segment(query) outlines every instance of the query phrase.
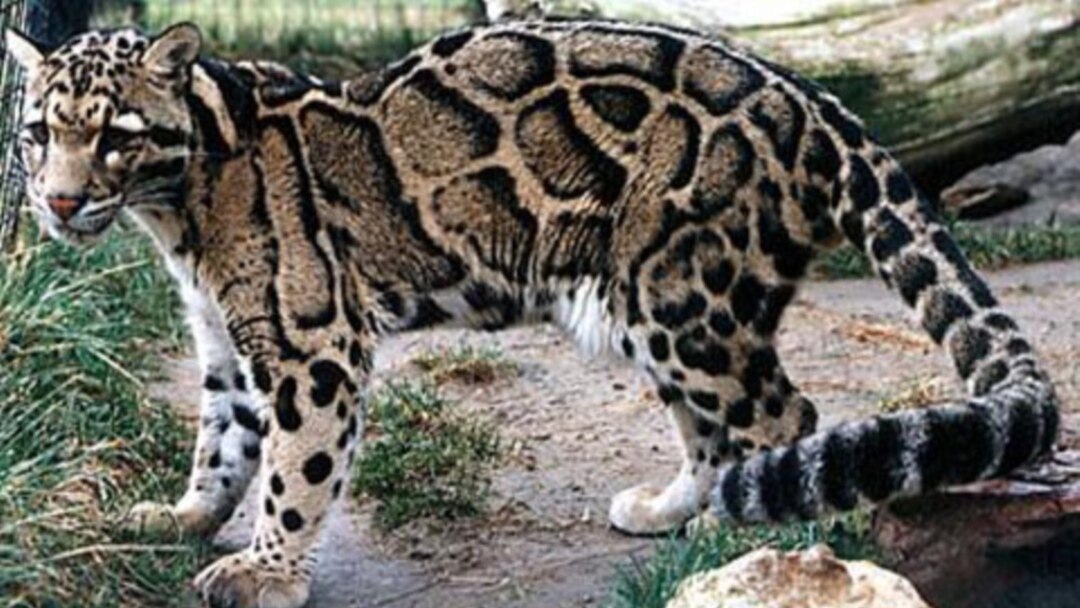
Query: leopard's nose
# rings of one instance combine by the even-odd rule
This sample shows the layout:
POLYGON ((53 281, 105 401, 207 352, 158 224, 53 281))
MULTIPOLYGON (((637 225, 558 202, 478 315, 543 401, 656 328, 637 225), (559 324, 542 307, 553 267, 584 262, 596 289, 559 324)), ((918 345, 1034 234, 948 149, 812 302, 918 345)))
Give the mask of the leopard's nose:
POLYGON ((48 204, 51 211, 55 215, 62 221, 67 221, 75 215, 86 203, 86 197, 55 197, 48 200, 48 204))

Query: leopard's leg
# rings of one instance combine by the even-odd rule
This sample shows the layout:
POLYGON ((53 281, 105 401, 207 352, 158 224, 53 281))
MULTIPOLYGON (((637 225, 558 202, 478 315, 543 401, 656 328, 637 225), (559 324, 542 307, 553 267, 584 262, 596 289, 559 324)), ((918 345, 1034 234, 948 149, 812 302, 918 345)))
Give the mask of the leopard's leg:
POLYGON ((195 586, 210 605, 269 608, 297 608, 307 602, 317 539, 328 509, 344 490, 354 447, 362 425, 358 386, 368 371, 361 370, 337 349, 325 348, 303 361, 285 356, 266 362, 255 357, 251 364, 256 386, 272 408, 268 436, 264 439, 261 483, 258 502, 258 514, 252 542, 246 549, 218 560, 196 577, 195 586))
POLYGON ((721 352, 717 337, 694 328, 677 336, 661 330, 654 333, 645 341, 648 345, 647 368, 658 384, 660 397, 668 406, 683 448, 683 462, 677 477, 664 488, 644 484, 619 493, 613 499, 609 515, 613 528, 632 534, 659 534, 679 529, 702 510, 715 483, 719 468, 730 461, 791 442, 814 431, 817 418, 815 407, 788 380, 771 345, 759 338, 744 335, 737 346, 730 344, 721 352), (704 352, 723 360, 723 365, 698 358, 704 352))
POLYGON ((194 337, 202 381, 199 428, 192 468, 186 492, 173 508, 148 502, 136 505, 129 518, 130 525, 143 531, 164 531, 176 525, 183 534, 211 535, 232 515, 258 469, 261 452, 261 440, 266 431, 263 410, 249 389, 249 382, 240 367, 238 357, 218 310, 201 292, 190 286, 184 294, 190 328, 194 337))
POLYGON ((697 514, 707 496, 708 489, 718 467, 729 450, 727 428, 700 415, 681 399, 669 404, 669 414, 682 448, 683 458, 678 474, 668 485, 663 487, 650 483, 645 483, 623 491, 613 497, 609 513, 609 520, 614 528, 624 533, 638 535, 658 534, 678 529, 697 514))

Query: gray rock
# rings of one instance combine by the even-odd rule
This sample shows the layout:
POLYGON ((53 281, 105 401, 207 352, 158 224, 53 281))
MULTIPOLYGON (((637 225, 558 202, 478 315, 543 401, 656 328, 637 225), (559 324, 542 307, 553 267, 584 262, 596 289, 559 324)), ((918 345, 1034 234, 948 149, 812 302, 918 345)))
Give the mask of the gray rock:
POLYGON ((998 227, 1080 225, 1080 131, 1067 144, 1060 146, 1047 146, 1017 156, 1005 162, 980 168, 967 175, 942 194, 942 201, 946 209, 970 219, 981 219, 980 224, 998 227), (1023 192, 1028 196, 1025 202, 1023 192))

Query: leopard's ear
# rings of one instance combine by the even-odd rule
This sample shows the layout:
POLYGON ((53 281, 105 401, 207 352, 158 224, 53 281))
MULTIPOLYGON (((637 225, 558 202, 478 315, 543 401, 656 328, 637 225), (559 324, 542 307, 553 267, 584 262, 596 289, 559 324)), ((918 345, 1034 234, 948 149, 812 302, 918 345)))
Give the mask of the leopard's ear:
POLYGON ((188 68, 197 60, 202 44, 202 37, 198 27, 190 23, 182 23, 170 27, 152 40, 142 59, 142 64, 153 73, 163 77, 182 78, 188 73, 188 68))
POLYGON ((37 70, 45 60, 46 54, 41 45, 14 29, 7 28, 5 32, 5 48, 8 54, 21 66, 30 73, 37 70))

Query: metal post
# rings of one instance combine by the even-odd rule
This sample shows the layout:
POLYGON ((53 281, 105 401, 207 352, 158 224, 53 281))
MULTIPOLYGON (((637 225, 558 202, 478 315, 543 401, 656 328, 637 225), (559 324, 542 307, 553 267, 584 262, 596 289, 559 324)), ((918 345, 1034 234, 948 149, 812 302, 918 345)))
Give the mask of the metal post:
MULTIPOLYGON (((7 56, 6 41, 0 37, 0 95, 3 103, 0 107, 0 253, 12 250, 15 244, 22 193, 23 177, 16 156, 18 120, 23 85, 21 70, 7 56)), ((13 0, 4 2, 0 1, 0 28, 24 28, 25 2, 13 0)))

